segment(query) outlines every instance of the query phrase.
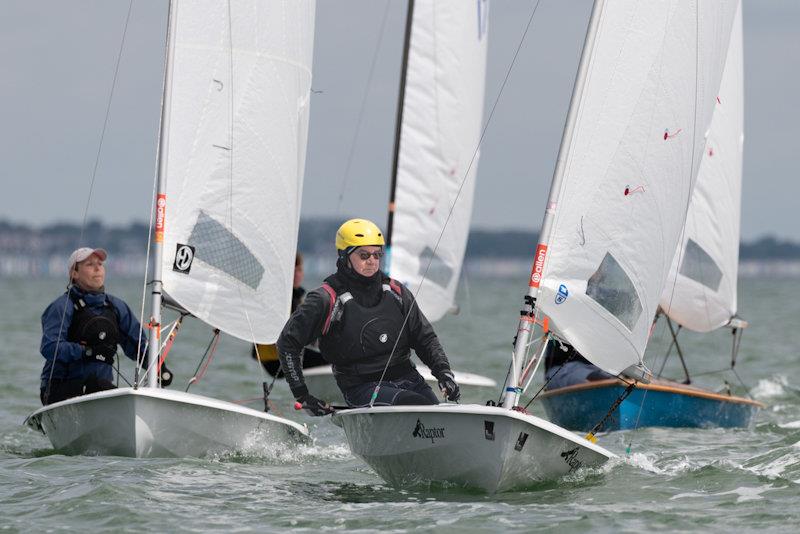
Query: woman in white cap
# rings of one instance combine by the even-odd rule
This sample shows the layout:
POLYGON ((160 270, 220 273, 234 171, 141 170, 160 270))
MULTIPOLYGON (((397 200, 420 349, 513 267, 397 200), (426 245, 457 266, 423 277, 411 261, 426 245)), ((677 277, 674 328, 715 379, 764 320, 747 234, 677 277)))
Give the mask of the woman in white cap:
MULTIPOLYGON (((43 404, 49 404, 77 396, 113 388, 113 368, 118 345, 122 346, 124 353, 132 360, 137 361, 137 347, 142 356, 147 355, 145 334, 140 335, 140 324, 129 307, 124 301, 105 292, 105 270, 104 263, 108 255, 104 249, 83 247, 74 251, 68 259, 69 285, 67 291, 50 304, 42 315, 42 339, 40 351, 45 360, 41 378, 41 388, 40 397, 43 404)), ((168 385, 171 381, 171 374, 162 366, 162 385, 168 385)))

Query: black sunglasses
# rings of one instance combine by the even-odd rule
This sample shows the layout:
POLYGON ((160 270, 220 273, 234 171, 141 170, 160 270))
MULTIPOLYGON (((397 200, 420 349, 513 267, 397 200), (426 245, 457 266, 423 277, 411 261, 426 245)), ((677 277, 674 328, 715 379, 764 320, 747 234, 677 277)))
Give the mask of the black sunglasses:
POLYGON ((365 251, 362 250, 355 252, 362 261, 367 261, 372 255, 376 260, 380 260, 384 256, 384 252, 382 251, 370 252, 365 251))

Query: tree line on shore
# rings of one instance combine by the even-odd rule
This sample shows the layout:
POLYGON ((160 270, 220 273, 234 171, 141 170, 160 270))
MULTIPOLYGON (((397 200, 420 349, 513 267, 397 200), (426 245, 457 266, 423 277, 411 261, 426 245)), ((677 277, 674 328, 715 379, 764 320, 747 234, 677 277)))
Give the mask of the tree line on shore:
MULTIPOLYGON (((28 225, 0 221, 0 255, 52 256, 68 254, 79 246, 92 246, 105 248, 112 254, 144 254, 148 239, 148 225, 139 221, 121 226, 111 226, 93 219, 81 231, 81 224, 69 223, 58 223, 35 228, 28 225)), ((505 258, 529 258, 538 238, 537 231, 473 229, 470 233, 466 254, 467 258, 483 258, 499 256, 505 258)), ((310 255, 325 255, 332 253, 333 237, 340 223, 340 219, 301 219, 299 235, 299 250, 310 255)), ((741 243, 740 260, 800 260, 800 244, 770 236, 765 236, 755 240, 741 243)))

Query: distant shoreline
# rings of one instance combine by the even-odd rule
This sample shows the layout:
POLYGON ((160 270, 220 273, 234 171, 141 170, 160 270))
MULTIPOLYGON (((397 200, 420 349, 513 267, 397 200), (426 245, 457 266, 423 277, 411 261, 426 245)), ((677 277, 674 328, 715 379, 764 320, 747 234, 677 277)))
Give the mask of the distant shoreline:
MULTIPOLYGON (((44 279, 66 277, 66 257, 62 255, 39 256, 21 255, 2 255, 0 259, 0 279, 25 278, 44 279)), ((510 258, 499 260, 479 257, 465 259, 464 269, 467 277, 486 278, 519 278, 524 281, 530 271, 531 265, 529 258, 510 258)), ((739 263, 739 278, 800 278, 800 259, 773 259, 759 260, 745 259, 739 263)), ((135 254, 110 255, 107 265, 108 274, 113 277, 128 278, 143 278, 146 256, 135 254)), ((305 257, 305 269, 308 277, 321 278, 331 273, 335 260, 332 255, 307 255, 305 257)))
MULTIPOLYGON (((55 277, 66 276, 65 265, 68 254, 80 246, 102 247, 108 250, 110 256, 108 264, 109 274, 124 277, 143 277, 149 230, 147 224, 136 222, 121 226, 109 226, 97 221, 89 221, 84 227, 71 223, 54 224, 37 228, 0 220, 0 277, 55 277)), ((527 276, 530 270, 533 251, 538 240, 536 231, 471 229, 466 250, 465 269, 467 276, 494 277, 527 276)), ((740 244, 740 277, 800 277, 800 244, 767 236, 740 244)), ((300 222, 298 248, 306 256, 306 268, 310 276, 327 275, 334 263, 333 238, 341 220, 327 219, 304 219, 300 222)))

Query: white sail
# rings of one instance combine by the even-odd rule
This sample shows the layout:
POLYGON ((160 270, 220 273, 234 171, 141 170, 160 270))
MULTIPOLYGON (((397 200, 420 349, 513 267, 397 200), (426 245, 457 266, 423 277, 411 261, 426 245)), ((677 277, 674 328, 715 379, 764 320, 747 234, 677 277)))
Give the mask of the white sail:
POLYGON ((539 247, 530 285, 542 284, 537 305, 550 319, 551 328, 593 363, 614 374, 641 362, 649 329, 678 243, 702 155, 727 54, 737 1, 698 2, 691 0, 652 2, 623 1, 597 2, 593 19, 596 25, 584 48, 582 87, 577 85, 565 134, 548 210, 552 215, 547 241, 539 247))
POLYGON ((743 141, 743 56, 741 6, 733 27, 727 59, 705 151, 687 216, 684 235, 676 253, 661 300, 661 306, 668 316, 685 327, 700 332, 708 332, 726 324, 737 313, 737 288, 743 141))
POLYGON ((430 320, 439 320, 453 305, 468 236, 478 158, 476 151, 481 133, 486 69, 488 2, 484 0, 473 2, 458 0, 417 0, 414 5, 408 56, 397 165, 393 223, 391 230, 390 275, 415 290, 422 283, 417 299, 419 306, 430 320), (459 197, 441 240, 439 238, 453 204, 459 197))
POLYGON ((189 0, 174 2, 173 16, 177 17, 174 39, 174 54, 163 129, 166 141, 161 157, 166 159, 166 188, 163 278, 165 291, 199 319, 236 337, 261 343, 274 342, 289 313, 307 139, 315 6, 311 0, 232 0, 228 2, 189 0))

